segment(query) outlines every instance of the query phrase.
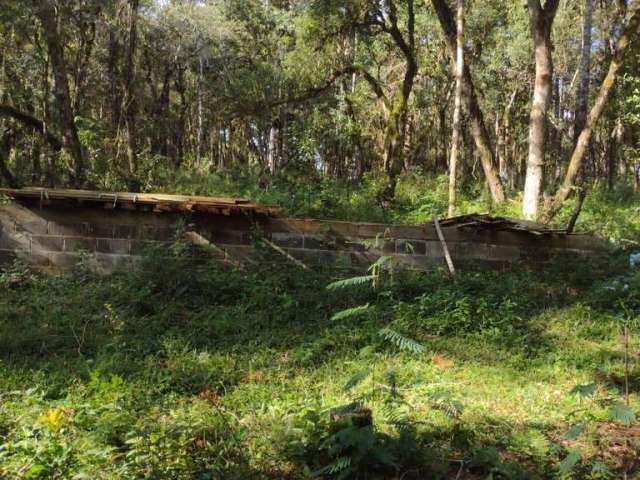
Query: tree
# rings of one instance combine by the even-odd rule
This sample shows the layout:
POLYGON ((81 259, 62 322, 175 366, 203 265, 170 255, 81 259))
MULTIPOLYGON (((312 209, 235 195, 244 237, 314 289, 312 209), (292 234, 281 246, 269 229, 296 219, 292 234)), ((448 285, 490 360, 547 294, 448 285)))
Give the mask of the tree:
POLYGON ((73 113, 66 66, 62 41, 60 37, 60 18, 56 12, 59 7, 56 0, 39 0, 34 2, 35 11, 42 25, 42 30, 47 42, 48 51, 54 78, 54 94, 60 114, 60 127, 62 131, 63 146, 73 160, 72 183, 78 187, 84 183, 84 161, 82 147, 74 120, 75 115, 73 113))
POLYGON ((529 145, 523 201, 523 216, 528 219, 537 219, 543 178, 547 138, 547 112, 550 104, 551 96, 553 70, 551 32, 553 23, 559 4, 559 0, 546 0, 544 7, 540 4, 540 0, 528 0, 529 25, 534 45, 535 71, 535 79, 529 126, 529 145))
POLYGON ((576 179, 584 161, 593 132, 605 108, 608 99, 615 85, 618 75, 630 46, 637 38, 640 33, 640 5, 634 2, 630 17, 625 28, 617 42, 616 50, 610 62, 608 71, 600 87, 598 94, 590 111, 584 128, 580 133, 561 186, 554 196, 544 214, 544 221, 548 222, 553 219, 569 196, 575 184, 576 179))
POLYGON ((462 88, 464 73, 464 0, 457 0, 457 31, 456 64, 456 79, 452 133, 451 152, 449 168, 449 195, 448 216, 452 217, 455 213, 456 191, 456 183, 458 152, 460 141, 460 125, 462 94, 462 88))
MULTIPOLYGON (((469 67, 467 62, 463 69, 463 93, 471 125, 471 132, 491 194, 493 201, 498 204, 503 203, 505 199, 504 189, 496 168, 493 151, 482 113, 479 105, 469 67)), ((436 12, 451 59, 453 68, 455 68, 457 54, 456 27, 452 11, 444 0, 432 0, 432 4, 436 12)))
POLYGON ((585 125, 587 116, 590 85, 591 67, 592 29, 593 5, 593 0, 584 0, 583 27, 580 61, 578 90, 576 96, 576 102, 574 122, 573 144, 575 145, 585 125))

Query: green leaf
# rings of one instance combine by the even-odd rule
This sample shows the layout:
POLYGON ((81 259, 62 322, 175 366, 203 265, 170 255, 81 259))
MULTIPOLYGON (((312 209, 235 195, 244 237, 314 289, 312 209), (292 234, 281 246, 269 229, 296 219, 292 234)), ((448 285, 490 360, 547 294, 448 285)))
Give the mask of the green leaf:
POLYGON ((31 467, 25 473, 25 478, 30 479, 28 478, 33 478, 37 477, 46 470, 46 466, 42 464, 36 464, 31 467))
POLYGON ((387 328, 382 328, 378 333, 386 340, 394 344, 402 350, 408 351, 412 353, 418 354, 423 353, 426 349, 423 345, 391 329, 387 328))
POLYGON ((314 472, 312 476, 317 477, 328 474, 333 475, 347 468, 351 465, 351 461, 350 457, 343 456, 339 458, 330 464, 314 472))
POLYGON ((626 425, 632 424, 636 419, 634 411, 628 406, 624 403, 619 401, 615 401, 612 405, 609 411, 609 418, 613 421, 626 425))
POLYGON ((392 261, 393 257, 389 256, 380 256, 377 260, 368 267, 368 271, 370 272, 374 272, 388 263, 392 261))
POLYGON ((361 315, 370 311, 374 308, 369 304, 358 306, 340 311, 334 314, 331 318, 332 321, 336 321, 345 319, 361 315))
POLYGON ((360 370, 353 375, 345 384, 343 388, 344 391, 349 391, 359 384, 370 375, 372 369, 368 368, 360 370))
POLYGON ((579 462, 581 461, 582 457, 580 451, 577 449, 571 449, 568 454, 559 464, 559 470, 562 475, 568 475, 579 462))
POLYGON ((378 277, 375 275, 368 275, 364 276, 359 276, 337 281, 330 284, 325 288, 332 291, 355 286, 360 286, 365 284, 370 283, 378 277))
POLYGON ((570 440, 576 440, 584 431, 586 427, 586 423, 580 423, 573 425, 565 434, 565 439, 570 440))
POLYGON ((591 384, 577 385, 570 391, 570 395, 578 395, 584 397, 592 396, 595 394, 597 387, 597 383, 589 383, 591 384))
POLYGON ((457 400, 453 399, 449 392, 439 391, 441 392, 436 392, 430 395, 431 403, 432 408, 442 411, 448 416, 452 418, 459 418, 463 411, 463 404, 457 400))

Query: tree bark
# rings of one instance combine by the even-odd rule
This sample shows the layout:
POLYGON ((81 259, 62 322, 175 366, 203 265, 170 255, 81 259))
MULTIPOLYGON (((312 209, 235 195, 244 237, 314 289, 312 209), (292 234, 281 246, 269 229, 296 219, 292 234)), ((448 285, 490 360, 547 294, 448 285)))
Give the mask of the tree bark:
MULTIPOLYGON (((479 106, 469 66, 465 64, 463 79, 463 94, 471 125, 471 132, 494 203, 499 204, 504 202, 505 198, 504 189, 496 167, 493 151, 482 112, 479 106)), ((431 0, 444 34, 444 37, 453 66, 455 66, 456 54, 456 27, 452 11, 444 0, 431 0)))
POLYGON ((593 0, 584 0, 583 30, 580 62, 579 71, 579 82, 576 99, 573 142, 574 148, 577 143, 579 137, 586 123, 588 108, 588 102, 590 87, 591 63, 591 51, 593 0))
POLYGON ((579 137, 570 160, 563 182, 550 203, 544 216, 544 221, 549 222, 558 212, 570 194, 575 184, 576 179, 584 161, 594 129, 603 112, 609 97, 615 85, 620 70, 623 64, 625 56, 629 49, 630 44, 637 39, 640 27, 640 5, 634 3, 631 16, 624 30, 617 43, 616 51, 611 60, 607 74, 601 86, 595 101, 589 113, 586 124, 579 137))
POLYGON ((455 89, 451 152, 449 167, 449 193, 448 216, 451 217, 455 215, 456 195, 456 189, 458 152, 460 141, 460 125, 462 94, 462 88, 464 72, 464 0, 457 0, 457 34, 456 57, 456 85, 455 89))
POLYGON ((560 0, 547 0, 543 8, 539 0, 528 0, 529 22, 534 44, 535 72, 535 82, 530 116, 529 135, 529 145, 523 202, 523 216, 528 219, 537 219, 542 186, 547 139, 547 114, 551 98, 553 68, 552 55, 551 30, 560 0))
POLYGON ((84 161, 82 148, 74 121, 74 114, 71 107, 71 100, 63 48, 60 36, 60 22, 56 15, 57 4, 55 0, 38 0, 34 2, 36 14, 40 20, 47 43, 48 51, 54 78, 54 93, 60 114, 60 125, 62 133, 64 149, 68 152, 73 162, 72 182, 76 186, 81 186, 84 182, 84 161))
POLYGON ((418 72, 418 66, 415 54, 415 17, 413 0, 407 0, 407 7, 408 12, 407 23, 408 38, 406 40, 399 28, 395 1, 388 1, 388 9, 390 25, 384 27, 402 53, 405 58, 406 64, 405 72, 400 90, 395 97, 388 115, 384 137, 383 165, 388 182, 383 195, 384 201, 394 198, 397 181, 403 166, 402 157, 406 128, 407 109, 415 78, 418 72))
POLYGON ((137 45, 137 23, 139 0, 129 0, 128 5, 129 12, 128 17, 128 46, 126 56, 126 61, 124 75, 124 93, 123 97, 124 111, 124 121, 127 143, 127 147, 128 185, 129 189, 133 191, 139 191, 139 184, 136 178, 138 169, 137 146, 136 116, 137 108, 134 90, 135 72, 135 56, 137 45))

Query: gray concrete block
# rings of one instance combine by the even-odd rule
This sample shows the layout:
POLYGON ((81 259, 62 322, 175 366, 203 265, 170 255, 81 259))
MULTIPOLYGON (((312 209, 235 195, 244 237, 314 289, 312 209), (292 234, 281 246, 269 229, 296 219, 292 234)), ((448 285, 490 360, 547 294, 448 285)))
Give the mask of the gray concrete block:
POLYGON ((127 255, 96 253, 93 257, 93 262, 92 260, 93 267, 98 273, 105 274, 109 274, 121 269, 129 269, 132 265, 132 257, 128 255, 127 255))
POLYGON ((95 238, 85 237, 64 237, 64 252, 75 252, 82 251, 95 252, 97 245, 97 241, 95 238))
POLYGON ((298 234, 286 233, 280 232, 276 232, 271 235, 271 241, 275 244, 282 247, 289 248, 298 248, 298 249, 303 247, 303 236, 298 234))
POLYGON ((58 252, 64 250, 64 237, 59 236, 41 235, 32 235, 31 240, 31 248, 32 252, 40 251, 53 252, 58 252))
POLYGON ((76 266, 81 259, 81 255, 73 253, 63 252, 58 252, 56 253, 49 253, 48 255, 50 266, 61 269, 70 269, 76 266))
POLYGON ((110 224, 88 223, 83 223, 83 228, 81 234, 82 236, 86 236, 104 238, 113 238, 114 234, 115 226, 110 224))
POLYGON ((34 234, 45 235, 49 232, 47 227, 48 223, 45 219, 37 218, 39 219, 35 219, 23 221, 20 219, 16 219, 15 228, 16 232, 24 232, 34 234))
POLYGON ((426 255, 426 242, 422 241, 402 239, 398 239, 396 242, 396 252, 400 254, 417 255, 426 255))
POLYGON ((47 228, 47 234, 51 235, 64 236, 81 236, 85 229, 84 225, 81 223, 61 223, 50 221, 49 220, 47 228))
POLYGON ((96 252, 101 253, 127 255, 131 253, 131 240, 117 239, 98 238, 96 246, 96 252))
POLYGON ((114 229, 113 237, 119 239, 133 239, 138 238, 140 233, 138 226, 134 225, 124 224, 115 224, 114 229))

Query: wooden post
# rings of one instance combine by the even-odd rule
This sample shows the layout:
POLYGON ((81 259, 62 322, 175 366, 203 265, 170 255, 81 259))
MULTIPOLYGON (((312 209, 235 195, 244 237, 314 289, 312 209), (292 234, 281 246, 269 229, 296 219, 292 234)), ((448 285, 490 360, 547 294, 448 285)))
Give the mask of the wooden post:
POLYGON ((437 216, 433 214, 433 220, 436 231, 439 239, 442 246, 445 258, 449 271, 452 276, 455 276, 455 270, 450 253, 438 220, 437 216))

